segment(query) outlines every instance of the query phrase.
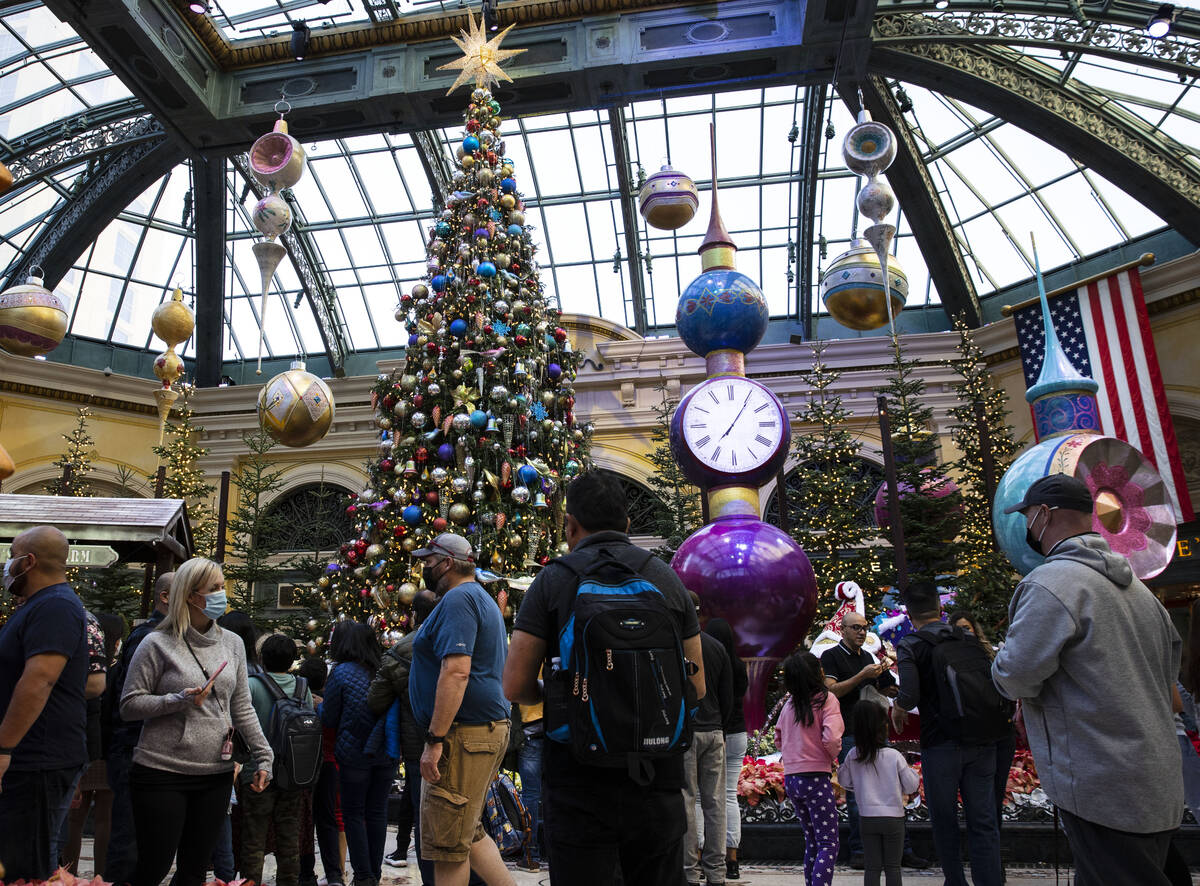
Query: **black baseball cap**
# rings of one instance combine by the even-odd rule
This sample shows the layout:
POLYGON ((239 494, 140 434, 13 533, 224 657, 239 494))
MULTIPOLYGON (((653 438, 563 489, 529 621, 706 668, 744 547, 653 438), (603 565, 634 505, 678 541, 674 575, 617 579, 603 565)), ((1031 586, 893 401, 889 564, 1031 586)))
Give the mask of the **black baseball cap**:
POLYGON ((1092 494, 1084 482, 1066 474, 1057 473, 1040 478, 1029 486, 1023 500, 1004 509, 1003 513, 1009 514, 1021 511, 1034 506, 1044 505, 1091 513, 1094 505, 1092 494))

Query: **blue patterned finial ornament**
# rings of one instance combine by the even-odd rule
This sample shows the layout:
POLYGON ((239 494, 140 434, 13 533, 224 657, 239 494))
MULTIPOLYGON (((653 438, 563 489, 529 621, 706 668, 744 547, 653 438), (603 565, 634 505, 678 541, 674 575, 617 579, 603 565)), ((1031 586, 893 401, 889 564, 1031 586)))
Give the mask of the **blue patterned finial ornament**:
POLYGON ((1100 433, 1099 411, 1096 396, 1099 386, 1095 380, 1079 373, 1064 352, 1054 326, 1035 245, 1032 245, 1045 337, 1045 353, 1037 382, 1026 391, 1026 398, 1033 410, 1036 436, 1040 439, 1061 434, 1084 432, 1100 433))

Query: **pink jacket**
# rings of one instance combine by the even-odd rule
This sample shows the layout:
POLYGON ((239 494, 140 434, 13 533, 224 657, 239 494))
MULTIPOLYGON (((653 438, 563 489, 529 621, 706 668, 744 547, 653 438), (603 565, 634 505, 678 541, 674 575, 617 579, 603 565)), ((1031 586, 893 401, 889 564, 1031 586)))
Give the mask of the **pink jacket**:
POLYGON ((813 723, 807 727, 797 721, 792 699, 789 695, 780 713, 775 731, 776 743, 781 753, 785 774, 808 772, 829 772, 841 749, 841 741, 844 729, 839 700, 832 692, 828 692, 822 704, 813 706, 813 723))

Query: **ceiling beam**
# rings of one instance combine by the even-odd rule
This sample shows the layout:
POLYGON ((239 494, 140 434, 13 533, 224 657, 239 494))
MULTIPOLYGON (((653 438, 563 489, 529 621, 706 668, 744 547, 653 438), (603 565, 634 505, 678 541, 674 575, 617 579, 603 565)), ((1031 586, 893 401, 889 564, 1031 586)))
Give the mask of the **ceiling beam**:
POLYGON ((196 383, 199 387, 217 387, 220 383, 223 355, 224 326, 223 322, 227 226, 225 161, 223 157, 209 158, 201 156, 192 161, 192 174, 195 205, 195 245, 196 323, 195 327, 196 383))
POLYGON ((1102 96, 1071 83, 1059 83, 1055 69, 1011 50, 987 46, 963 46, 917 41, 875 50, 870 58, 871 73, 893 77, 954 97, 1013 123, 1049 144, 1060 145, 1071 156, 1118 185, 1195 244, 1200 246, 1200 167, 1188 151, 1102 96))
POLYGON ((799 133, 800 148, 797 227, 798 272, 796 281, 797 317, 805 341, 813 338, 813 297, 815 264, 813 260, 814 242, 819 234, 816 225, 817 187, 820 171, 822 144, 825 139, 824 126, 827 86, 808 86, 805 91, 802 122, 799 133))
MULTIPOLYGON (((288 189, 281 193, 292 212, 293 222, 290 230, 279 238, 291 261, 299 279, 303 293, 313 313, 335 377, 344 377, 346 358, 350 349, 337 301, 335 288, 329 280, 318 250, 307 229, 301 208, 288 189)), ((257 199, 261 200, 268 192, 252 175, 246 155, 238 154, 231 157, 231 161, 257 199)))
MULTIPOLYGON (((981 325, 981 308, 974 284, 953 233, 953 224, 947 213, 922 155, 921 147, 914 138, 887 83, 880 76, 872 76, 862 83, 863 99, 872 118, 888 126, 896 134, 898 141, 896 156, 885 176, 896 193, 900 208, 912 231, 941 301, 949 316, 962 315, 970 328, 981 325)), ((858 98, 851 86, 838 84, 842 99, 855 115, 858 109, 858 98)))
POLYGON ((614 160, 619 188, 619 198, 624 232, 631 293, 633 305, 633 330, 644 337, 649 326, 643 272, 642 253, 640 248, 638 214, 634 187, 631 176, 631 161, 627 137, 627 127, 623 107, 610 108, 608 113, 611 138, 614 150, 614 160))
POLYGON ((436 214, 440 215, 446 205, 448 197, 453 189, 452 183, 453 177, 449 161, 436 130, 423 129, 412 132, 411 137, 431 188, 432 201, 436 214))
POLYGON ((173 140, 163 136, 154 141, 141 141, 115 150, 93 161, 72 187, 70 197, 55 210, 52 218, 35 238, 4 272, 5 286, 24 280, 35 265, 43 269, 46 288, 54 289, 73 264, 115 218, 152 182, 164 175, 185 159, 183 149, 173 140))

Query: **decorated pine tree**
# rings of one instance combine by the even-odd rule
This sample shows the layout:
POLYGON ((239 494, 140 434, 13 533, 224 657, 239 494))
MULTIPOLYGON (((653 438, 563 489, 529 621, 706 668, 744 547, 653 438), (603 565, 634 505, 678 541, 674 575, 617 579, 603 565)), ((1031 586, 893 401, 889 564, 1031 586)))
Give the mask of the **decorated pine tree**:
MULTIPOLYGON (((925 383, 917 362, 905 358, 899 336, 892 335, 893 359, 888 386, 881 391, 886 397, 899 491, 909 582, 924 581, 946 584, 957 568, 957 539, 962 522, 961 495, 956 484, 949 479, 949 467, 941 460, 933 420, 933 409, 925 402, 925 383)), ((884 573, 892 582, 896 580, 895 563, 885 561, 884 573)), ((890 519, 885 492, 879 498, 881 515, 890 519)), ((890 533, 884 528, 884 537, 890 539, 890 533)))
POLYGON ((507 77, 495 63, 516 52, 498 48, 508 29, 491 38, 473 21, 459 42, 465 56, 450 65, 462 69, 455 86, 473 79, 476 85, 467 105, 448 205, 428 231, 427 278, 403 296, 396 317, 410 331, 403 369, 377 379, 371 396, 379 431, 378 454, 368 465, 369 483, 350 507, 358 528, 320 582, 337 614, 370 619, 383 632, 407 627, 407 608, 419 587, 420 569, 410 554, 440 532, 451 531, 466 537, 476 549, 479 567, 510 577, 528 575, 565 548, 562 532, 564 483, 588 466, 589 429, 576 424, 573 386, 578 363, 556 309, 544 297, 514 163, 505 156, 499 104, 486 86, 507 77))
POLYGON ((660 402, 652 407, 656 420, 650 437, 654 447, 649 457, 655 468, 646 481, 664 505, 655 524, 655 533, 664 539, 665 545, 657 553, 668 561, 682 542, 703 523, 699 488, 689 483, 670 449, 669 438, 671 419, 679 401, 669 395, 666 380, 661 380, 654 388, 660 396, 660 402))
MULTIPOLYGON (((198 464, 199 459, 207 455, 208 450, 198 444, 204 429, 193 422, 194 413, 190 401, 195 386, 182 383, 180 397, 175 408, 165 421, 164 442, 151 448, 166 467, 163 497, 186 500, 189 520, 193 535, 194 549, 197 556, 211 557, 215 551, 217 520, 213 503, 214 488, 198 464)), ((152 474, 148 480, 153 487, 156 477, 152 474)))
POLYGON ((95 455, 94 441, 89 432, 88 425, 91 413, 87 406, 81 406, 78 411, 76 425, 71 431, 62 435, 66 445, 65 451, 52 463, 62 471, 59 476, 44 486, 47 494, 61 496, 87 497, 93 494, 87 478, 93 469, 92 460, 95 455))
POLYGON ((262 429, 242 435, 247 452, 241 457, 230 481, 236 490, 236 504, 228 520, 228 547, 224 571, 226 579, 233 583, 232 605, 260 619, 263 611, 274 606, 274 598, 266 599, 261 591, 264 585, 276 586, 287 573, 291 564, 278 558, 268 540, 282 536, 281 525, 287 518, 268 507, 272 494, 281 488, 283 472, 270 457, 270 451, 278 444, 262 429))
POLYGON ((1008 603, 1018 578, 1005 554, 999 549, 992 531, 992 502, 988 496, 983 445, 979 416, 981 412, 991 459, 992 484, 997 483, 1019 450, 1009 418, 1007 397, 987 368, 982 350, 974 341, 962 317, 957 317, 953 325, 960 339, 956 347, 959 357, 947 363, 958 376, 955 387, 960 404, 952 409, 951 437, 961 455, 954 464, 962 494, 962 525, 960 540, 958 589, 956 604, 970 608, 992 639, 1002 635, 1006 624, 1008 603))
POLYGON ((825 341, 812 341, 813 362, 802 378, 812 388, 807 406, 795 414, 793 454, 797 462, 796 473, 798 496, 786 488, 790 532, 808 554, 818 581, 818 622, 827 619, 839 605, 832 592, 838 581, 855 580, 863 589, 868 611, 875 611, 882 595, 879 556, 874 542, 878 535, 873 512, 877 481, 863 469, 860 438, 851 428, 852 414, 834 391, 842 373, 824 362, 825 341))

